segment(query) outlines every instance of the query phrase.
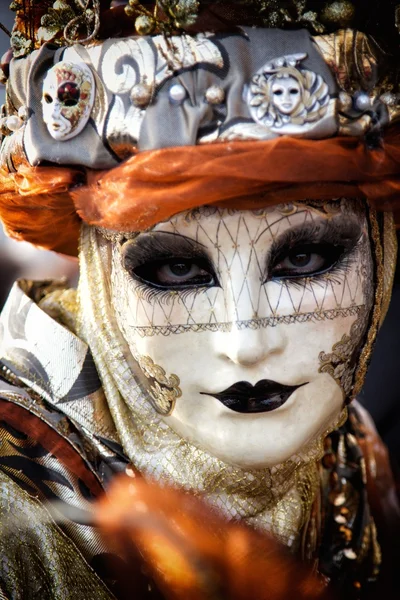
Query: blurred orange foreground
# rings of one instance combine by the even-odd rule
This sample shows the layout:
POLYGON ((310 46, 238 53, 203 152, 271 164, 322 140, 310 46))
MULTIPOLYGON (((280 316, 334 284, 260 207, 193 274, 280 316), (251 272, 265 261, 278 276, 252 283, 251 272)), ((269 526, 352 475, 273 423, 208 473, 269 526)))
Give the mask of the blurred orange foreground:
POLYGON ((159 591, 154 597, 176 600, 299 600, 330 600, 324 583, 303 564, 298 561, 278 542, 237 522, 228 522, 200 500, 186 492, 170 488, 162 488, 139 477, 121 477, 112 485, 107 496, 97 505, 96 520, 107 540, 128 564, 129 581, 122 583, 127 592, 126 598, 136 599, 149 596, 152 580, 159 591), (145 576, 147 583, 143 584, 145 576))

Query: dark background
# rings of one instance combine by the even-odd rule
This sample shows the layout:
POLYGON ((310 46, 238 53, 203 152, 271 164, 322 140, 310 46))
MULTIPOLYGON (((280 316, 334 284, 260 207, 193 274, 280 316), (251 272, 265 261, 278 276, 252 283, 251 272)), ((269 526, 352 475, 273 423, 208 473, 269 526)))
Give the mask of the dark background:
MULTIPOLYGON (((398 267, 396 275, 393 296, 388 315, 379 334, 373 358, 364 389, 360 398, 372 415, 382 436, 396 459, 400 462, 400 404, 398 390, 400 375, 400 338, 398 324, 400 317, 400 270, 398 267)), ((28 277, 39 278, 67 275, 74 278, 75 272, 75 265, 68 260, 58 258, 52 253, 32 249, 29 245, 6 240, 0 236, 0 305, 4 295, 16 277, 28 277)), ((8 9, 10 0, 0 0, 0 20, 8 29, 12 29, 13 15, 8 9)), ((0 56, 8 49, 8 38, 5 33, 0 30, 0 56)), ((0 105, 4 100, 4 88, 0 84, 0 105)))
MULTIPOLYGON (((400 263, 398 259, 392 298, 388 314, 378 335, 377 341, 370 367, 360 399, 370 412, 373 417, 382 436, 400 466, 400 401, 398 389, 400 378, 400 338, 399 334, 400 312, 400 263)), ((399 232, 397 237, 400 246, 399 232)))

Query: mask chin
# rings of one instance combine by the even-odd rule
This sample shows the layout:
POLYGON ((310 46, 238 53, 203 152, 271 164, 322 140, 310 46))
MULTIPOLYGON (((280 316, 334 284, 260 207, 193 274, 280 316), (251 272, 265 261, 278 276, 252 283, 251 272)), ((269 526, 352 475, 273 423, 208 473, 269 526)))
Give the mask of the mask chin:
POLYGON ((343 391, 327 374, 318 374, 310 383, 297 389, 291 396, 285 405, 274 411, 253 415, 236 414, 211 399, 206 408, 201 406, 197 411, 197 419, 191 417, 182 397, 182 404, 178 401, 175 409, 170 417, 163 417, 164 422, 178 435, 224 463, 245 470, 253 470, 270 469, 296 458, 303 461, 310 451, 321 447, 323 440, 337 425, 343 418, 343 391))

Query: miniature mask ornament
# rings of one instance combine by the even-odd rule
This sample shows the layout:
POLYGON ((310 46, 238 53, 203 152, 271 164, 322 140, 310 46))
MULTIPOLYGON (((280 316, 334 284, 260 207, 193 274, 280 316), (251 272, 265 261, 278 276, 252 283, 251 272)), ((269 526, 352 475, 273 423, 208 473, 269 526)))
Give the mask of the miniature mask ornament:
POLYGON ((43 114, 43 119, 51 136, 57 141, 65 141, 73 138, 82 132, 88 121, 93 107, 95 95, 95 84, 94 77, 89 67, 84 63, 59 62, 49 70, 43 84, 42 106, 43 114))
POLYGON ((276 133, 294 135, 309 132, 327 115, 329 106, 332 102, 330 98, 327 85, 321 76, 309 70, 300 67, 299 63, 306 58, 307 54, 295 54, 275 59, 258 71, 252 80, 247 95, 247 99, 251 115, 257 123, 276 133))
POLYGON ((272 94, 272 100, 275 107, 279 111, 284 115, 289 115, 295 111, 301 102, 301 90, 299 82, 294 77, 288 76, 284 76, 274 81, 271 88, 272 94))
POLYGON ((366 330, 373 299, 372 266, 367 213, 356 201, 341 200, 328 203, 282 205, 257 211, 245 211, 206 207, 181 213, 145 232, 112 246, 111 292, 117 323, 142 374, 142 381, 157 412, 178 435, 226 463, 243 468, 257 469, 281 464, 324 433, 338 417, 350 392, 359 350, 366 330))

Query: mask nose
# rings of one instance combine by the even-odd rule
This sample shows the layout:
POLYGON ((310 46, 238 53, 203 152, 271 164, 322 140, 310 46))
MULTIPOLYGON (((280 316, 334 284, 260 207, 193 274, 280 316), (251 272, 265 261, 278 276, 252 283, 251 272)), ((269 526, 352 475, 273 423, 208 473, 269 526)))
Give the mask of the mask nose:
POLYGON ((53 119, 55 118, 59 118, 61 114, 61 107, 60 103, 55 101, 53 104, 51 111, 51 115, 53 119))
POLYGON ((292 98, 291 96, 288 88, 286 88, 284 89, 283 98, 283 102, 286 103, 290 103, 292 102, 292 98))
POLYGON ((233 323, 231 332, 217 332, 216 337, 217 351, 220 356, 229 362, 246 367, 250 367, 255 366, 267 360, 272 355, 282 353, 286 346, 286 335, 281 327, 264 327, 261 322, 255 321, 249 324, 249 328, 243 328, 241 323, 233 323))
POLYGON ((253 263, 249 264, 244 278, 241 270, 243 260, 240 268, 236 265, 236 269, 232 267, 229 279, 225 282, 225 292, 223 297, 225 313, 225 320, 229 325, 229 330, 215 332, 215 340, 217 355, 226 361, 246 367, 251 367, 266 361, 271 355, 283 352, 287 344, 285 328, 281 326, 270 326, 266 315, 271 314, 271 307, 267 304, 258 266, 253 263), (266 318, 261 318, 259 314, 265 315, 266 318))

